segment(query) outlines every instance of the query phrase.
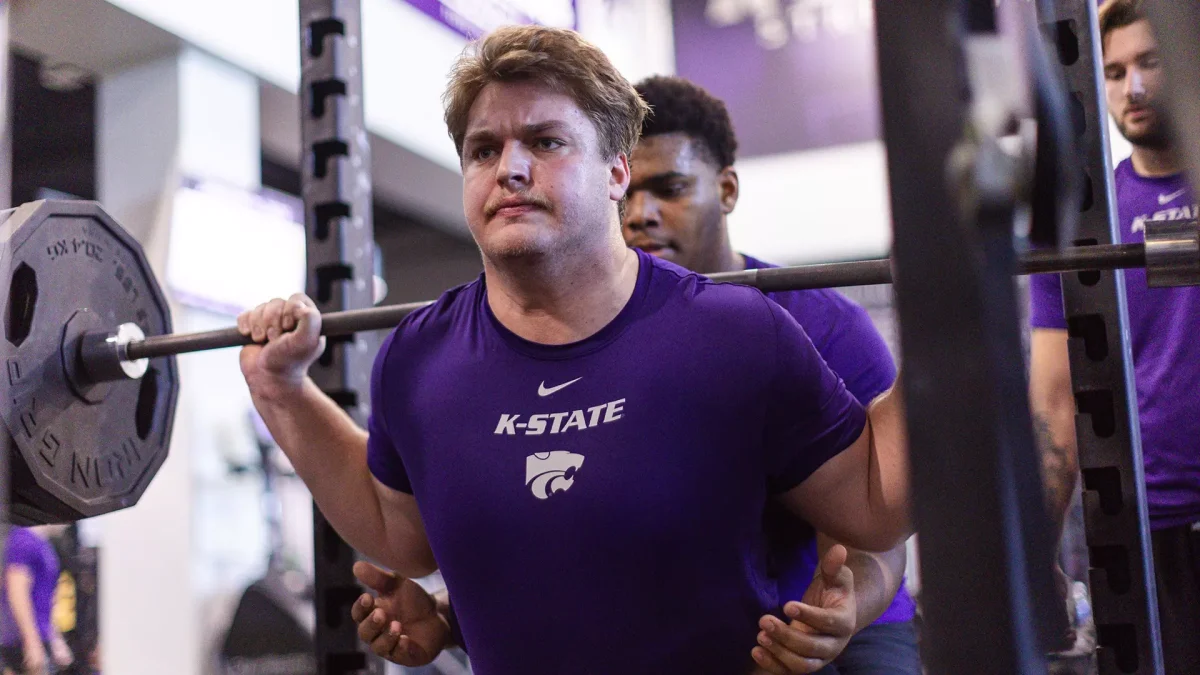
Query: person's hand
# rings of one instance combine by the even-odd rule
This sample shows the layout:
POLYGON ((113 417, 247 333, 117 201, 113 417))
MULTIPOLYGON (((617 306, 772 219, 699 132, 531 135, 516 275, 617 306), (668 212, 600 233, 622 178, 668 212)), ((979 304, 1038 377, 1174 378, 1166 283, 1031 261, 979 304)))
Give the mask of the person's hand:
POLYGON ((759 645, 752 650, 752 655, 761 672, 782 675, 813 673, 824 667, 841 653, 855 633, 857 618, 853 573, 846 564, 848 552, 844 546, 834 545, 826 552, 816 576, 800 602, 787 602, 783 611, 792 621, 786 625, 776 617, 769 615, 760 618, 759 645))
POLYGON ((303 294, 295 294, 287 300, 275 299, 242 313, 237 319, 237 330, 244 336, 249 336, 256 344, 245 346, 239 356, 242 372, 252 391, 260 387, 298 386, 304 379, 310 366, 323 352, 325 341, 321 334, 321 316, 312 300, 303 294))
POLYGON ((24 644, 24 667, 26 675, 43 675, 48 672, 47 669, 48 662, 46 649, 40 639, 38 640, 26 640, 24 644))
POLYGON ((62 636, 56 636, 51 645, 52 657, 55 664, 60 667, 65 667, 71 665, 74 661, 73 653, 62 636))
POLYGON ((352 618, 358 625, 359 638, 370 646, 373 653, 395 663, 408 667, 417 667, 429 664, 447 646, 450 636, 450 624, 439 614, 436 600, 415 582, 360 560, 353 567, 354 575, 365 585, 375 591, 378 595, 365 594, 352 606, 352 618))

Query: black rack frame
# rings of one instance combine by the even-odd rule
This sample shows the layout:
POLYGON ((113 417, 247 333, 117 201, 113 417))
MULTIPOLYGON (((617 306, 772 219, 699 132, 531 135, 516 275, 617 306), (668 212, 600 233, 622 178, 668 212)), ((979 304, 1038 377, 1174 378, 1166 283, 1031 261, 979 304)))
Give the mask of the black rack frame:
MULTIPOLYGON (((371 163, 363 106, 361 7, 359 0, 300 0, 302 156, 301 187, 306 223, 307 292, 322 312, 369 308, 373 305, 374 241, 373 237, 371 163)), ((375 662, 362 649, 349 610, 362 591, 351 571, 357 554, 334 530, 314 504, 315 645, 318 675, 346 675, 368 671, 375 662)), ((315 383, 365 428, 369 409, 369 382, 373 356, 372 333, 328 338, 325 352, 309 372, 315 383)))

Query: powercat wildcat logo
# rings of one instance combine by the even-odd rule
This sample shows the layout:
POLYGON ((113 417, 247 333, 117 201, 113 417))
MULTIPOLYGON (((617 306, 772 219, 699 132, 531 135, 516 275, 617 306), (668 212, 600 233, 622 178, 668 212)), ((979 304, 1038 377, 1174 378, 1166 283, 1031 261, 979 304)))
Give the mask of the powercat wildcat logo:
POLYGON ((526 485, 530 487, 534 496, 542 501, 557 493, 567 491, 574 483, 574 478, 585 459, 583 455, 564 451, 534 453, 526 458, 526 485))

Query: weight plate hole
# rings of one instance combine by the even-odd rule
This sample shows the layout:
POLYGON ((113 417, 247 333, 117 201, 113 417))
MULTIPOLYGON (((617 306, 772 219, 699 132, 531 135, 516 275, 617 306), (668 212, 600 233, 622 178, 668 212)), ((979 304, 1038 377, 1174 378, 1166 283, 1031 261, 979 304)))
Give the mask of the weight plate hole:
POLYGON ((151 366, 143 376, 141 380, 135 415, 136 433, 141 440, 147 439, 153 427, 158 399, 158 371, 151 366))
POLYGON ((14 271, 10 287, 5 324, 5 334, 8 341, 18 348, 30 334, 38 295, 36 272, 25 263, 21 263, 14 271))

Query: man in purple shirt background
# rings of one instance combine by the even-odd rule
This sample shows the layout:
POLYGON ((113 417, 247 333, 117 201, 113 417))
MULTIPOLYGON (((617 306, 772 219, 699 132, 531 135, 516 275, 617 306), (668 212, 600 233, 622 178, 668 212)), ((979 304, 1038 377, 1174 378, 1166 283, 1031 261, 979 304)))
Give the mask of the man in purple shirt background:
MULTIPOLYGON (((693 83, 678 77, 652 77, 635 86, 651 109, 631 158, 632 176, 623 218, 625 243, 697 272, 713 273, 773 266, 733 250, 728 233, 727 216, 736 207, 740 186, 735 168, 737 136, 724 103, 693 83)), ((897 374, 891 353, 865 310, 832 289, 767 293, 797 320, 830 368, 841 377, 850 393, 865 405, 891 387, 897 374)), ((887 563, 857 551, 850 555, 859 610, 859 629, 823 673, 831 675, 920 674, 919 656, 913 626, 914 604, 903 585, 901 573, 892 577, 887 563)), ((773 571, 778 580, 781 599, 806 598, 819 562, 816 531, 774 503, 768 505, 767 519, 773 571)), ((896 553, 904 560, 903 546, 896 553)))
POLYGON ((61 569, 58 556, 53 545, 47 538, 49 526, 30 528, 10 526, 6 542, 3 591, 0 595, 0 665, 6 673, 41 675, 54 672, 56 667, 69 665, 73 660, 70 650, 52 622, 53 603, 61 569))
MULTIPOLYGON (((1193 674, 1200 663, 1200 430, 1200 309, 1200 287, 1148 289, 1144 269, 1124 270, 1130 331, 1166 673, 1173 675, 1193 674)), ((1132 144, 1132 156, 1117 165, 1115 179, 1121 243, 1142 243, 1147 221, 1197 218, 1198 209, 1178 157, 1168 138, 1159 106, 1164 83, 1157 43, 1137 0, 1112 0, 1101 9, 1100 23, 1108 108, 1121 134, 1132 144)), ((1038 275, 1031 282, 1031 398, 1036 411, 1048 422, 1056 445, 1066 450, 1045 464, 1059 470, 1047 473, 1048 490, 1055 495, 1059 514, 1067 510, 1078 473, 1075 440, 1075 402, 1071 384, 1061 285, 1058 275, 1038 275)))
POLYGON ((792 316, 754 289, 717 283, 624 245, 618 211, 630 180, 629 158, 646 106, 603 53, 570 31, 528 26, 499 28, 457 62, 447 93, 446 122, 463 164, 465 217, 483 257, 484 275, 405 319, 382 344, 371 379, 371 419, 365 433, 306 376, 321 351, 320 314, 305 296, 271 301, 239 317, 239 329, 260 344, 244 347, 240 362, 256 407, 330 522, 355 549, 410 578, 440 570, 452 595, 476 673, 740 673, 764 665, 761 649, 750 650, 763 626, 781 627, 777 584, 768 577, 762 511, 774 499, 835 540, 861 550, 890 551, 910 533, 907 452, 901 395, 895 387, 864 408, 826 364, 792 316))

